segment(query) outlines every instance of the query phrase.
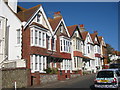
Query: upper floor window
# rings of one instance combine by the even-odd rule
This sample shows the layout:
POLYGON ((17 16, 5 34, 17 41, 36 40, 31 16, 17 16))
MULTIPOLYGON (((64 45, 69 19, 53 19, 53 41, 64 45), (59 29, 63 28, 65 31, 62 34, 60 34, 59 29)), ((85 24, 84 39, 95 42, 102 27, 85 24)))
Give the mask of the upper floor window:
POLYGON ((40 30, 31 30, 31 45, 34 46, 38 46, 46 48, 46 33, 40 30))
POLYGON ((31 44, 33 44, 33 30, 31 30, 31 44))
POLYGON ((70 41, 63 38, 61 38, 60 41, 60 49, 62 52, 66 52, 70 53, 70 48, 71 44, 70 46, 70 41))
POLYGON ((17 29, 17 44, 20 44, 20 29, 17 29))
POLYGON ((41 31, 39 31, 39 45, 41 45, 41 31))
POLYGON ((63 48, 62 44, 62 40, 60 40, 61 47, 60 45, 61 51, 63 51, 62 46, 63 48))
POLYGON ((37 14, 37 22, 40 22, 40 14, 37 14))
POLYGON ((2 29, 2 21, 0 21, 0 29, 2 29))
POLYGON ((36 29, 35 31, 35 44, 38 44, 37 40, 38 42, 38 34, 36 33, 38 33, 36 29))
POLYGON ((60 26, 60 32, 63 33, 63 28, 64 30, 63 26, 60 26))
POLYGON ((78 50, 82 49, 81 48, 80 40, 77 40, 76 38, 76 49, 78 50))
POLYGON ((90 47, 88 45, 88 53, 90 53, 90 47))
POLYGON ((44 32, 42 36, 43 42, 44 43, 42 43, 44 47, 45 45, 45 34, 44 32))
POLYGON ((52 40, 52 49, 55 50, 56 48, 56 41, 54 37, 52 40))
POLYGON ((48 49, 52 48, 51 47, 51 40, 49 36, 48 38, 48 49))

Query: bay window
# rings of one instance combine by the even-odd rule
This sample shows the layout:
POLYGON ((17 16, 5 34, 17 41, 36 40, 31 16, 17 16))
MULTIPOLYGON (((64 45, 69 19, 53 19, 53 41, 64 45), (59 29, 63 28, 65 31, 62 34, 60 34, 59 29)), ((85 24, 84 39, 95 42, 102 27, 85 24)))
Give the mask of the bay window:
POLYGON ((44 71, 46 68, 46 56, 36 55, 31 55, 30 58, 31 56, 30 60, 31 58, 30 62, 31 60, 31 68, 32 72, 38 71, 41 72, 46 72, 44 71))
POLYGON ((71 49, 70 51, 71 48, 69 47, 71 47, 70 42, 69 40, 62 38, 60 38, 60 51, 63 52, 70 53, 71 49))
POLYGON ((37 41, 38 37, 37 30, 35 30, 35 43, 37 46, 37 43, 38 39, 37 41))
POLYGON ((31 40, 31 46, 36 46, 46 48, 46 32, 39 30, 35 29, 37 30, 33 30, 32 28, 31 32, 31 36, 30 34, 31 40))
POLYGON ((52 49, 51 48, 51 40, 49 36, 48 38, 48 50, 52 49))
POLYGON ((39 45, 41 45, 41 31, 39 31, 39 45))

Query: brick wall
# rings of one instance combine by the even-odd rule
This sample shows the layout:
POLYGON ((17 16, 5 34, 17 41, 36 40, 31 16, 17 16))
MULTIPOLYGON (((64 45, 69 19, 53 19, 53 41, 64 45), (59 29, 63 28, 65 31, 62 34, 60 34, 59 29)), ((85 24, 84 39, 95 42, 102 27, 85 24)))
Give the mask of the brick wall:
POLYGON ((2 77, 1 75, 2 79, 2 88, 14 88, 14 83, 16 80, 17 88, 21 88, 26 87, 30 85, 30 80, 29 82, 30 78, 29 75, 30 77, 30 70, 29 69, 21 68, 17 68, 15 69, 5 69, 1 70, 2 72, 2 77))

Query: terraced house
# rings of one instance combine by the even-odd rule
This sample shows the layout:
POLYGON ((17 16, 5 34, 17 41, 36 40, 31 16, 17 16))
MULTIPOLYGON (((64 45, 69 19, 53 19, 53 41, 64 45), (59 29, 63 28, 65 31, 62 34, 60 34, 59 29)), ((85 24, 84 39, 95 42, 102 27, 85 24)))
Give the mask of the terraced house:
POLYGON ((103 37, 98 36, 98 33, 94 32, 96 33, 91 34, 86 30, 85 29, 83 24, 79 25, 66 26, 66 22, 64 21, 63 17, 60 12, 60 11, 54 13, 53 18, 48 18, 45 13, 41 4, 28 9, 26 9, 20 6, 17 6, 17 0, 15 0, 15 2, 10 3, 9 0, 8 1, 7 3, 2 0, 0 2, 0 6, 2 9, 2 11, 0 11, 0 64, 1 68, 16 68, 20 67, 23 68, 23 67, 30 70, 29 77, 28 75, 29 79, 30 85, 39 84, 40 84, 41 80, 40 75, 44 75, 44 76, 51 72, 48 71, 54 70, 56 75, 55 76, 58 80, 62 80, 67 78, 71 78, 73 74, 77 74, 82 75, 82 72, 85 71, 95 72, 98 70, 102 69, 102 65, 103 65, 107 64, 106 45, 103 37), (5 9, 8 12, 4 12, 5 9))
POLYGON ((69 33, 64 21, 64 20, 60 12, 58 11, 59 12, 55 12, 53 16, 53 18, 50 18, 48 19, 52 28, 53 32, 53 37, 54 35, 53 42, 54 42, 52 46, 53 46, 53 55, 57 56, 55 57, 57 58, 53 57, 50 61, 48 59, 48 61, 54 65, 52 67, 58 68, 58 70, 59 70, 63 73, 65 74, 66 78, 69 77, 70 77, 70 73, 72 72, 72 68, 71 55, 71 41, 69 33))
POLYGON ((102 69, 102 64, 103 62, 101 60, 100 48, 100 44, 97 34, 98 36, 98 34, 95 30, 93 34, 90 34, 94 44, 94 51, 95 57, 94 68, 96 68, 98 70, 102 69))
POLYGON ((74 48, 71 48, 71 52, 72 62, 73 63, 72 66, 72 70, 74 74, 75 72, 80 71, 81 73, 83 66, 83 41, 81 33, 78 25, 71 25, 73 26, 69 26, 67 27, 71 37, 71 40, 72 46, 70 46, 74 48))

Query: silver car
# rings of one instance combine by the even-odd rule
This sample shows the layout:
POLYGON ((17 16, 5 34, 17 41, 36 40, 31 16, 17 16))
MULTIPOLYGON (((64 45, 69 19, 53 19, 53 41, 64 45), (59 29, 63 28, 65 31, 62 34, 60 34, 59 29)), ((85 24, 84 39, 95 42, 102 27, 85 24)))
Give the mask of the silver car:
POLYGON ((98 72, 94 81, 94 84, 95 88, 118 88, 120 84, 120 73, 119 69, 104 69, 98 72))

